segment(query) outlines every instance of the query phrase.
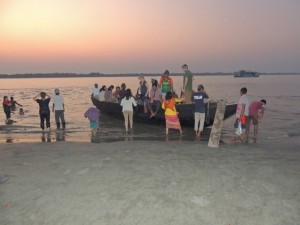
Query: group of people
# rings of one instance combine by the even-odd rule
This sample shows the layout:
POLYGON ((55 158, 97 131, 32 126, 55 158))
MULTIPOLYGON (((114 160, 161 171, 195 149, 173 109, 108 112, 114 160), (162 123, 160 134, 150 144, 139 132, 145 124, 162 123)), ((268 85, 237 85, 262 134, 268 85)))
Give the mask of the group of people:
MULTIPOLYGON (((15 111, 16 111, 16 107, 17 105, 23 107, 23 106, 16 101, 15 102, 14 97, 10 97, 10 99, 9 100, 8 96, 4 96, 3 99, 3 108, 6 118, 6 123, 10 123, 9 122, 11 119, 11 113, 15 111)), ((24 112, 23 108, 20 108, 19 111, 19 115, 24 115, 24 112)))
POLYGON ((96 84, 95 82, 94 87, 92 90, 92 97, 100 101, 119 102, 120 102, 122 98, 124 98, 125 95, 126 85, 125 83, 122 83, 120 88, 118 85, 115 89, 114 85, 110 85, 107 89, 107 85, 103 85, 100 89, 97 83, 96 84), (115 91, 112 90, 116 89, 115 90, 115 91))
POLYGON ((248 88, 244 87, 240 89, 240 99, 239 97, 236 113, 236 120, 234 125, 235 129, 235 137, 232 141, 241 141, 247 143, 248 143, 251 122, 253 123, 254 129, 254 140, 255 142, 257 137, 258 131, 258 125, 261 121, 263 117, 265 111, 266 103, 267 103, 265 99, 261 99, 260 101, 253 101, 250 105, 250 102, 247 95, 247 89, 248 88))
POLYGON ((55 114, 55 120, 57 128, 57 129, 61 129, 61 124, 63 129, 66 128, 66 124, 64 116, 65 107, 64 104, 64 100, 62 96, 60 95, 60 91, 57 87, 54 91, 55 95, 52 98, 44 92, 40 92, 38 95, 31 98, 39 104, 39 106, 40 126, 43 131, 45 128, 45 121, 46 123, 46 128, 50 128, 51 124, 50 123, 50 108, 49 105, 51 100, 52 102, 52 110, 55 114))
MULTIPOLYGON (((168 70, 165 70, 159 81, 151 77, 151 89, 143 75, 138 76, 139 84, 135 98, 130 88, 126 88, 126 84, 123 83, 114 90, 114 86, 112 84, 107 88, 104 84, 100 89, 96 82, 92 91, 92 97, 100 101, 107 101, 119 103, 121 105, 125 123, 125 132, 133 128, 133 114, 134 108, 139 104, 144 105, 144 113, 150 113, 150 119, 156 116, 160 109, 164 110, 166 125, 166 134, 168 134, 170 129, 177 129, 182 134, 181 125, 175 105, 180 102, 190 103, 194 103, 194 129, 196 137, 200 137, 203 131, 205 121, 206 111, 205 100, 210 99, 202 84, 198 85, 197 90, 193 92, 192 87, 193 77, 192 73, 188 70, 188 66, 185 64, 181 66, 184 72, 183 84, 180 97, 174 92, 173 85, 173 81, 168 70)), ((258 131, 258 124, 263 117, 266 104, 266 100, 255 101, 250 104, 247 94, 247 88, 243 87, 240 91, 240 97, 237 105, 235 126, 235 136, 234 141, 241 141, 248 142, 251 121, 254 126, 254 139, 256 139, 258 131)), ((63 98, 60 94, 60 90, 56 88, 54 91, 55 95, 52 98, 43 91, 33 98, 39 105, 40 126, 44 131, 46 122, 46 128, 50 128, 50 100, 53 103, 52 110, 55 114, 56 129, 65 128, 66 124, 64 116, 65 107, 63 98)), ((84 114, 90 121, 90 126, 94 132, 98 130, 100 111, 96 108, 91 106, 84 114)), ((3 101, 3 109, 8 121, 11 117, 11 111, 15 111, 16 105, 23 106, 15 101, 12 96, 9 101, 8 96, 4 96, 3 101)), ((22 115, 24 114, 23 108, 20 108, 19 114, 22 115)))
MULTIPOLYGON (((125 131, 128 132, 129 128, 133 128, 133 114, 134 108, 139 104, 144 105, 144 113, 150 113, 150 118, 154 118, 161 108, 165 111, 166 127, 166 134, 168 134, 170 129, 178 129, 181 134, 182 131, 175 104, 183 101, 187 103, 195 102, 195 133, 198 137, 202 134, 204 125, 206 110, 204 99, 209 99, 208 95, 205 91, 203 85, 199 85, 196 92, 192 92, 192 85, 193 77, 192 73, 188 70, 188 67, 185 63, 182 67, 184 74, 182 93, 180 97, 174 92, 173 85, 173 81, 168 70, 165 70, 159 81, 151 77, 151 89, 149 86, 143 75, 138 76, 139 84, 135 97, 134 97, 130 88, 126 89, 126 85, 123 83, 121 87, 117 86, 115 92, 112 92, 112 89, 106 89, 106 86, 102 86, 100 90, 97 83, 92 90, 92 97, 100 101, 106 101, 119 102, 122 107, 122 110, 125 122, 125 131), (111 98, 101 98, 101 92, 105 96, 111 96, 111 98)), ((90 126, 94 131, 96 126, 90 115, 95 115, 90 111, 96 111, 90 108, 84 115, 91 120, 90 126)))
MULTIPOLYGON (((57 89, 54 90, 55 96, 51 98, 51 97, 44 92, 40 92, 38 95, 33 97, 33 100, 37 102, 39 105, 40 127, 44 130, 45 128, 45 122, 46 124, 46 128, 50 128, 50 109, 49 105, 51 100, 52 100, 52 112, 56 113, 55 114, 55 117, 56 125, 59 130, 62 124, 62 128, 66 128, 66 124, 64 116, 64 100, 60 93, 59 89, 55 88, 57 89)), ((16 111, 16 105, 20 106, 19 111, 19 115, 24 116, 25 112, 22 105, 15 101, 13 97, 10 97, 10 101, 8 97, 9 96, 4 96, 3 101, 3 109, 6 116, 6 124, 11 124, 16 121, 12 120, 11 117, 11 113, 15 111, 16 111)))

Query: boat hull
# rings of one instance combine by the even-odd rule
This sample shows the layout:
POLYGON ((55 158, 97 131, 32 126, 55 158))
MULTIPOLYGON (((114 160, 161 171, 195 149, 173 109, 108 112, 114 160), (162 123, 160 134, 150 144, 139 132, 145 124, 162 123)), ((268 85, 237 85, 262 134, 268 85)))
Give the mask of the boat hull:
MULTIPOLYGON (((150 113, 144 113, 144 105, 139 105, 136 107, 134 107, 134 111, 133 118, 134 122, 149 124, 165 124, 164 110, 160 109, 156 116, 150 119, 150 113)), ((122 108, 119 103, 100 101, 96 99, 92 98, 93 103, 100 111, 100 112, 105 114, 113 118, 120 119, 124 119, 122 111, 122 108)), ((185 126, 194 127, 194 104, 177 104, 176 107, 181 125, 185 126)), ((211 126, 213 123, 216 111, 217 103, 215 102, 213 103, 209 103, 209 112, 207 117, 209 118, 204 125, 206 127, 211 126)), ((224 120, 230 117, 235 114, 236 110, 237 104, 228 104, 225 111, 224 120)))

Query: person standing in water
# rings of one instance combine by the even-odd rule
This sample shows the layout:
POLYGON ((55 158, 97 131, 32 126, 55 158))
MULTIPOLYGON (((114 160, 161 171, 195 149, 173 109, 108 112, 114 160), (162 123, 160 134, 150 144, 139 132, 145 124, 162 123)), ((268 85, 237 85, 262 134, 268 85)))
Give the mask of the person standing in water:
POLYGON ((13 99, 15 98, 11 96, 10 99, 11 107, 11 111, 15 111, 16 109, 16 105, 23 107, 24 106, 18 103, 18 102, 13 99))
POLYGON ((249 124, 249 100, 247 94, 247 89, 248 88, 244 87, 240 89, 240 98, 239 98, 237 107, 236 112, 236 120, 234 126, 236 130, 235 135, 236 133, 235 139, 234 137, 233 141, 244 141, 246 133, 247 127, 249 124), (239 131, 239 123, 241 124, 242 132, 239 131))
POLYGON ((54 92, 55 92, 55 96, 52 99, 53 104, 52 108, 52 112, 56 113, 55 114, 55 119, 57 127, 58 130, 60 128, 60 124, 62 124, 62 128, 65 129, 65 122, 64 113, 65 109, 64 104, 64 100, 60 93, 59 89, 56 88, 54 92))
POLYGON ((256 141, 258 130, 258 125, 261 121, 263 117, 265 110, 266 104, 266 100, 264 99, 259 100, 261 101, 255 101, 250 104, 249 109, 249 125, 247 126, 246 137, 246 141, 248 141, 249 134, 250 130, 251 121, 253 122, 254 128, 254 135, 253 139, 256 141))
POLYGON ((33 97, 33 100, 37 102, 39 105, 40 124, 40 126, 44 131, 44 123, 46 119, 46 127, 49 128, 50 128, 50 110, 49 105, 51 98, 50 96, 46 95, 46 93, 44 92, 42 92, 38 95, 33 97), (36 99, 40 96, 42 98, 38 99, 36 99))
POLYGON ((172 92, 167 92, 165 98, 165 99, 162 104, 162 109, 166 110, 165 111, 166 129, 166 133, 168 136, 169 130, 170 129, 175 129, 179 130, 180 134, 182 134, 182 131, 180 122, 178 117, 178 113, 176 110, 175 104, 179 102, 182 102, 183 100, 182 98, 180 99, 173 97, 172 92))
POLYGON ((187 64, 181 65, 184 72, 183 81, 183 94, 186 100, 184 101, 187 103, 192 103, 191 99, 192 95, 192 89, 193 75, 189 69, 188 68, 187 64))
POLYGON ((6 121, 8 121, 11 117, 11 104, 8 98, 8 96, 4 96, 3 99, 3 106, 4 112, 6 116, 6 121))
POLYGON ((132 96, 132 94, 131 89, 126 89, 125 97, 122 100, 120 104, 122 107, 122 111, 124 116, 125 124, 125 128, 126 134, 128 131, 128 120, 131 130, 133 127, 133 106, 137 106, 137 104, 132 96))
POLYGON ((194 119, 195 119, 194 126, 195 135, 199 137, 202 133, 204 125, 205 117, 206 107, 204 103, 204 99, 208 99, 209 97, 207 93, 205 92, 204 87, 202 84, 199 84, 197 89, 198 91, 193 93, 192 98, 193 103, 194 101, 194 108, 195 112, 194 119), (200 126, 199 124, 200 122, 200 126))

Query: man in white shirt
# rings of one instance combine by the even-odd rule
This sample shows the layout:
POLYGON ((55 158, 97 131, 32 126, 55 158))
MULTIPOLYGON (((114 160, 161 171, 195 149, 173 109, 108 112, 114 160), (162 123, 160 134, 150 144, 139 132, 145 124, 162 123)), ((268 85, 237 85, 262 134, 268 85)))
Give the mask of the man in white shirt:
POLYGON ((53 104, 52 111, 55 112, 55 122, 56 120, 57 129, 61 128, 60 127, 60 122, 62 123, 62 127, 64 130, 65 126, 64 111, 65 110, 64 106, 64 102, 63 98, 60 94, 60 93, 59 89, 56 88, 54 92, 55 92, 55 96, 52 99, 53 104))
POLYGON ((93 97, 98 100, 99 100, 100 88, 99 89, 97 82, 96 84, 95 82, 94 87, 92 90, 92 97, 93 97))
POLYGON ((240 91, 240 96, 237 107, 236 112, 236 121, 234 127, 235 125, 236 131, 236 138, 233 140, 240 140, 244 141, 244 140, 246 133, 247 128, 249 125, 249 100, 247 94, 247 88, 243 87, 240 91), (239 121, 241 124, 242 129, 242 133, 241 135, 238 131, 237 133, 239 121))

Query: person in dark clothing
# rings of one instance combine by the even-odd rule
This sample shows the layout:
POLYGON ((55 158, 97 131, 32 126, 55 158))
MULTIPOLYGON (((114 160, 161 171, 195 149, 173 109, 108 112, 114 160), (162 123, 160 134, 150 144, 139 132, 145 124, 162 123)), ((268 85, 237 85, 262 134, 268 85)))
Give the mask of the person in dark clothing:
POLYGON ((51 98, 50 96, 46 95, 46 93, 45 92, 41 92, 40 94, 34 97, 33 96, 33 100, 37 102, 39 105, 40 124, 40 126, 44 131, 44 123, 46 119, 46 127, 49 128, 50 128, 50 110, 49 105, 51 98), (40 95, 41 99, 37 99, 40 95))
POLYGON ((143 75, 141 75, 137 78, 140 80, 139 83, 139 88, 138 88, 136 96, 138 100, 139 104, 143 104, 144 106, 144 113, 147 113, 147 104, 149 95, 149 91, 148 84, 143 75))
POLYGON ((192 102, 194 102, 195 118, 194 128, 196 136, 198 136, 199 137, 202 133, 204 125, 206 108, 204 103, 204 99, 208 99, 209 97, 207 93, 205 92, 204 87, 202 84, 198 85, 198 91, 193 93, 191 99, 192 102), (200 126, 199 124, 200 121, 200 126))
POLYGON ((23 106, 16 101, 15 102, 14 97, 10 97, 11 109, 11 111, 15 111, 16 109, 16 105, 23 107, 23 106))
POLYGON ((121 90, 119 92, 119 100, 121 103, 121 100, 125 97, 126 91, 126 85, 127 84, 123 83, 121 85, 121 90))

